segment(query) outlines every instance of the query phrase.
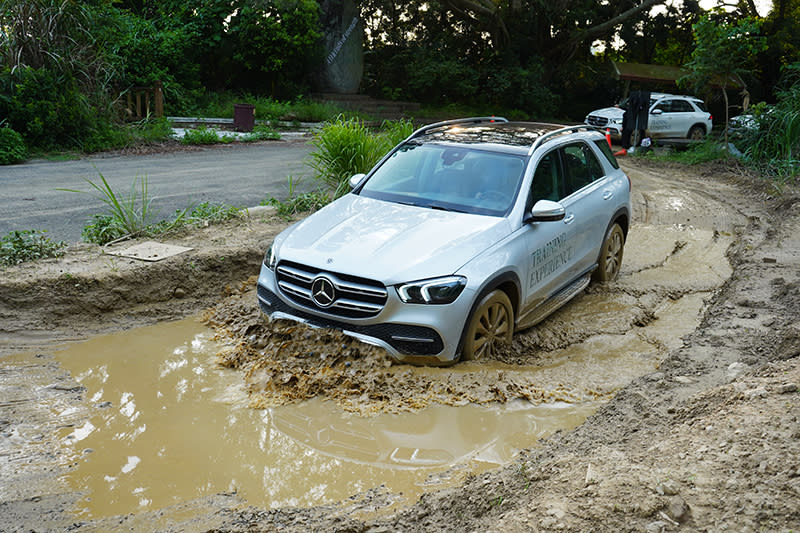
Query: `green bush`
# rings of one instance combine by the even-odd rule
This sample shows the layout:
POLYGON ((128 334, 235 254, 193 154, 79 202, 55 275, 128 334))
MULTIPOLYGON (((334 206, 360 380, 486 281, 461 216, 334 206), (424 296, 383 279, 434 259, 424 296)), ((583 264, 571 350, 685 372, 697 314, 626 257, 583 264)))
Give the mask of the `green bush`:
POLYGON ((331 199, 328 193, 321 189, 316 189, 318 190, 305 192, 295 196, 293 195, 285 201, 280 201, 273 197, 261 203, 261 205, 270 205, 276 207, 278 215, 287 219, 297 213, 315 211, 330 203, 331 199))
POLYGON ((103 214, 95 214, 87 225, 82 230, 81 236, 84 241, 101 245, 105 244, 125 236, 127 233, 120 223, 118 219, 111 215, 103 214))
POLYGON ((228 135, 220 135, 215 129, 205 127, 204 125, 197 128, 186 130, 184 136, 181 140, 181 143, 187 145, 208 144, 225 143, 229 143, 233 141, 235 137, 228 135))
POLYGON ((379 132, 375 134, 362 122, 356 119, 349 119, 339 116, 335 121, 325 124, 315 135, 312 143, 317 149, 311 153, 311 166, 317 173, 316 178, 333 191, 333 197, 338 198, 347 192, 349 178, 354 174, 367 172, 394 146, 413 131, 413 125, 410 121, 384 122, 379 132))
POLYGON ((88 136, 96 119, 86 97, 80 92, 76 80, 70 75, 65 73, 59 74, 49 70, 20 67, 12 73, 10 69, 0 72, 0 92, 4 93, 4 97, 0 98, 0 116, 6 116, 10 127, 21 134, 29 146, 47 149, 78 146, 80 141, 88 136))
POLYGON ((0 265, 14 265, 33 260, 63 256, 67 245, 64 241, 54 242, 46 236, 44 231, 27 230, 19 231, 15 230, 0 238, 0 265))
POLYGON ((12 164, 24 160, 27 156, 27 151, 25 143, 21 135, 13 129, 6 127, 0 127, 0 165, 12 164))
POLYGON ((241 140, 245 142, 249 142, 269 140, 278 140, 281 138, 280 134, 270 126, 266 125, 256 125, 252 132, 242 137, 241 140))
POLYGON ((300 97, 293 101, 279 101, 272 98, 247 93, 226 92, 205 93, 198 101, 196 108, 186 113, 190 116, 233 118, 234 110, 234 104, 246 102, 255 106, 255 115, 258 120, 273 121, 279 120, 286 121, 319 122, 335 119, 343 110, 337 106, 330 103, 314 101, 300 97))
POLYGON ((198 226, 203 226, 212 223, 217 223, 229 220, 238 217, 242 212, 240 208, 220 203, 219 204, 206 202, 203 202, 193 207, 188 217, 187 222, 191 223, 198 226))

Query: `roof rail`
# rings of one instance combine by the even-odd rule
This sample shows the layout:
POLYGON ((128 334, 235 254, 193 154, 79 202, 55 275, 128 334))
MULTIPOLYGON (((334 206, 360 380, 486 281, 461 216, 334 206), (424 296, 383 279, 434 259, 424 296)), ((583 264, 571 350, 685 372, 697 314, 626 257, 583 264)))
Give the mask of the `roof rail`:
POLYGON ((406 140, 407 141, 432 130, 454 125, 463 124, 478 124, 488 122, 508 122, 507 118, 501 117, 490 116, 488 117, 475 117, 456 119, 439 122, 427 125, 420 128, 413 132, 406 140))
POLYGON ((530 155, 540 146, 552 138, 558 136, 569 133, 581 131, 600 131, 599 129, 593 126, 583 124, 581 125, 577 125, 561 128, 547 133, 537 138, 531 146, 528 153, 530 155))

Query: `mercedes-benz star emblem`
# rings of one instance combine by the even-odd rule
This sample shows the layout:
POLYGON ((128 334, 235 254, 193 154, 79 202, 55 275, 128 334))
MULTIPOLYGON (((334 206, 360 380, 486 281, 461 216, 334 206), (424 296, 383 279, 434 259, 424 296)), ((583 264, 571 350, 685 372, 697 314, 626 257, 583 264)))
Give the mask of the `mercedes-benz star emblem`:
POLYGON ((311 296, 314 303, 321 308, 328 308, 334 303, 336 294, 334 286, 332 281, 326 277, 321 276, 314 279, 311 286, 311 296))

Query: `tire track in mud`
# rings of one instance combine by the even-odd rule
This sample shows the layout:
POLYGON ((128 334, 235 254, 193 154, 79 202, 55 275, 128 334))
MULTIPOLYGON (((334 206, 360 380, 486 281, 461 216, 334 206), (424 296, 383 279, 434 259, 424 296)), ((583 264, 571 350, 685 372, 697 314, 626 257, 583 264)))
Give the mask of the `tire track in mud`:
POLYGON ((298 324, 281 322, 267 323, 256 308, 253 291, 245 288, 209 312, 206 319, 230 345, 219 356, 220 364, 244 370, 253 406, 263 408, 320 396, 334 401, 346 410, 366 414, 420 410, 434 403, 449 405, 501 403, 520 399, 535 403, 560 401, 572 403, 610 399, 615 392, 638 376, 655 370, 666 352, 681 345, 681 338, 696 329, 713 294, 733 273, 726 253, 748 221, 734 208, 704 192, 701 184, 673 183, 665 176, 633 168, 627 170, 633 181, 634 220, 627 239, 622 271, 617 281, 607 285, 594 285, 534 328, 516 333, 512 345, 495 359, 460 363, 450 368, 428 368, 394 364, 383 350, 363 344, 334 331, 311 330, 298 324))

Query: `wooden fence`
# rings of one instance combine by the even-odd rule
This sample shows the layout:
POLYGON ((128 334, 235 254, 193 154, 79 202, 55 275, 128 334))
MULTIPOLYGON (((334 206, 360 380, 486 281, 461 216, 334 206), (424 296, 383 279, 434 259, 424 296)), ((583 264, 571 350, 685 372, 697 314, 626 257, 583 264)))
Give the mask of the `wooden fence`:
POLYGON ((163 106, 163 88, 162 84, 159 80, 151 87, 132 87, 126 94, 126 115, 129 120, 140 120, 150 116, 161 117, 164 115, 163 106))

